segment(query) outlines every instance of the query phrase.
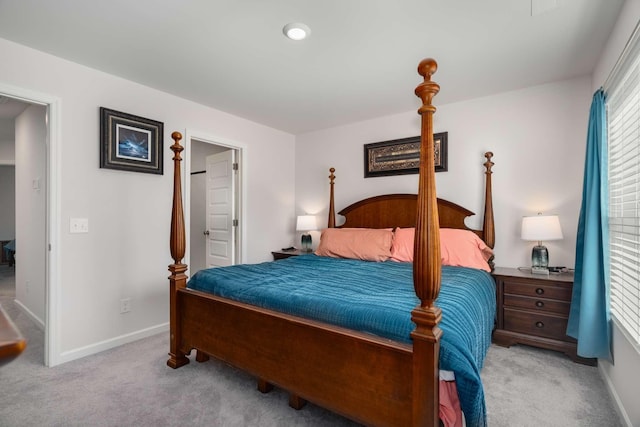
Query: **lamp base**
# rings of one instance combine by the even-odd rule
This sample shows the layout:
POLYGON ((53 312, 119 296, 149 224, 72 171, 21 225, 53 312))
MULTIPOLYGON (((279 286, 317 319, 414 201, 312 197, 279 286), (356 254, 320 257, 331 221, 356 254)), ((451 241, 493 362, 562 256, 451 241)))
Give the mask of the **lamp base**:
POLYGON ((541 245, 539 241, 539 244, 533 247, 532 254, 532 265, 531 272, 532 274, 549 275, 548 264, 548 251, 546 247, 541 245))
POLYGON ((311 252, 312 238, 310 234, 303 234, 301 237, 301 252, 311 252))

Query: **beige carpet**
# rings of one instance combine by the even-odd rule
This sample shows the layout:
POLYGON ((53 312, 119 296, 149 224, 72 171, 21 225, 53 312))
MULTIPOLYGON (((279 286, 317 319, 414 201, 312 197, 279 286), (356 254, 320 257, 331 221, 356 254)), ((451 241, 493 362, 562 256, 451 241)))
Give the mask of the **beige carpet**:
MULTIPOLYGON (((167 367, 168 335, 161 334, 53 368, 43 367, 43 333, 14 305, 12 297, 0 296, 0 302, 28 340, 27 349, 19 358, 0 369, 0 427, 42 426, 352 426, 356 424, 310 403, 299 412, 289 408, 287 393, 277 389, 265 395, 257 392, 255 378, 215 360, 202 364, 194 362, 175 371, 167 367)), ((616 427, 621 425, 597 368, 576 364, 561 354, 517 345, 509 349, 491 346, 481 375, 484 383, 489 427, 590 426, 616 427)))
POLYGON ((623 426, 597 368, 575 363, 561 353, 519 345, 508 348, 491 345, 481 375, 485 389, 489 427, 539 427, 546 426, 569 427, 573 426, 606 427, 623 426))

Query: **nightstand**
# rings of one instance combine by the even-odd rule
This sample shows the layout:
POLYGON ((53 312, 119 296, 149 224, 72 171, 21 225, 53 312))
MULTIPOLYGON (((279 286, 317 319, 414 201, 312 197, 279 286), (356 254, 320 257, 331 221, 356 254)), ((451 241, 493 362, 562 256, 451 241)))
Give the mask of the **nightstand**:
POLYGON ((596 365, 596 359, 587 359, 577 356, 577 341, 566 335, 566 331, 572 295, 573 274, 569 273, 543 275, 533 274, 513 268, 503 268, 497 267, 492 274, 496 281, 497 313, 497 324, 493 336, 493 342, 498 345, 508 347, 514 344, 524 344, 563 352, 576 362, 592 365, 596 365))
POLYGON ((277 251, 271 251, 274 261, 289 258, 289 257, 303 255, 311 253, 312 252, 304 252, 298 249, 293 249, 295 250, 285 251, 281 250, 277 251))

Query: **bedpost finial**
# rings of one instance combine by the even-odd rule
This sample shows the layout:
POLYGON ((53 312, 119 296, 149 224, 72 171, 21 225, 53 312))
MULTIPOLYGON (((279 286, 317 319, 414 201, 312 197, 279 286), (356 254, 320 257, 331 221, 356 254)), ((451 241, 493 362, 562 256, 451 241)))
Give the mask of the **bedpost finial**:
POLYGON ((431 76, 437 71, 437 62, 432 58, 427 58, 422 60, 419 64, 418 69, 418 73, 426 79, 424 80, 430 80, 431 76))
POLYGON ((494 164, 491 160, 493 156, 493 152, 489 151, 484 153, 484 155, 487 160, 484 164, 484 165, 486 169, 486 173, 492 173, 491 169, 494 164))
POLYGON ((330 179, 330 183, 333 184, 333 182, 335 179, 335 174, 334 176, 335 168, 332 167, 329 169, 330 173, 329 177, 330 179))
POLYGON ((432 75, 437 71, 437 63, 433 58, 428 58, 421 61, 418 67, 418 72, 425 80, 415 89, 415 93, 422 101, 423 105, 419 108, 418 113, 421 114, 428 112, 433 113, 437 110, 432 104, 432 98, 440 91, 440 86, 431 80, 432 75))
POLYGON ((174 160, 182 160, 180 156, 180 154, 184 149, 184 147, 180 145, 180 140, 182 139, 182 135, 179 131, 174 131, 171 135, 172 139, 174 140, 174 144, 170 146, 170 148, 174 153, 173 161, 174 160))

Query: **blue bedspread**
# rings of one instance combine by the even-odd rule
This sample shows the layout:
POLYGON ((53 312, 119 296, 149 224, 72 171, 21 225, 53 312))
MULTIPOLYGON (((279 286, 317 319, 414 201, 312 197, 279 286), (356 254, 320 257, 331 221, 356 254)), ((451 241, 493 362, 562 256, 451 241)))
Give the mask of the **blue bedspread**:
MULTIPOLYGON (((325 322, 411 344, 410 332, 416 329, 410 314, 419 301, 414 292, 411 263, 383 262, 379 263, 305 255, 268 263, 240 265, 199 271, 188 282, 189 288, 213 293, 226 298, 282 312, 325 322)), ((441 369, 454 371, 461 404, 468 426, 486 426, 486 412, 483 388, 479 373, 490 343, 496 308, 494 281, 488 273, 476 269, 443 266, 441 291, 436 303, 443 311, 440 327, 443 331, 439 359, 441 369)))

